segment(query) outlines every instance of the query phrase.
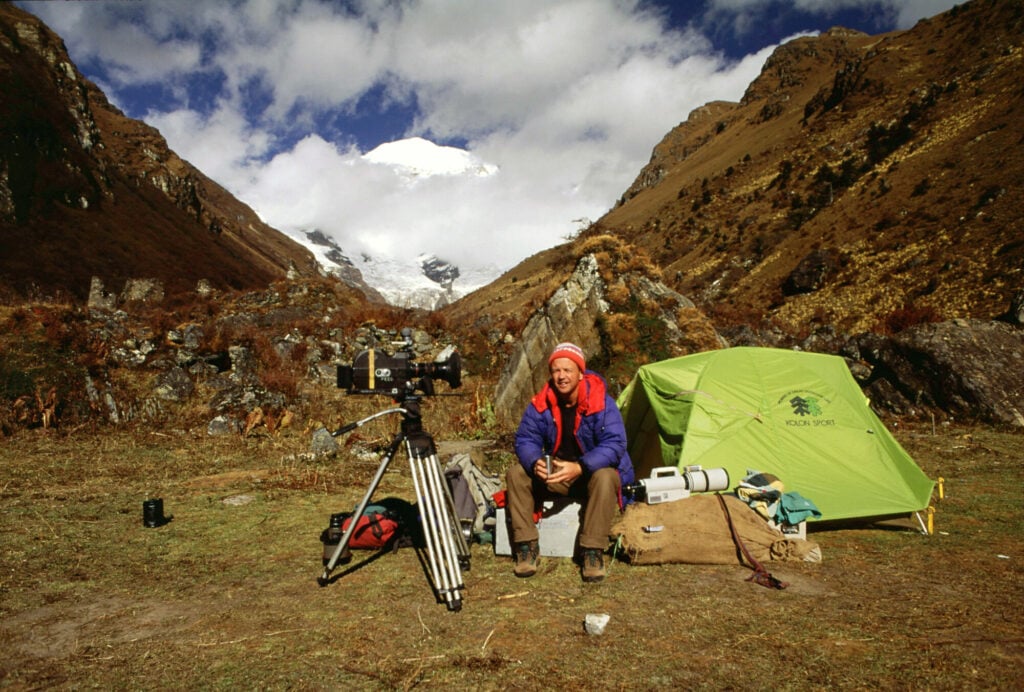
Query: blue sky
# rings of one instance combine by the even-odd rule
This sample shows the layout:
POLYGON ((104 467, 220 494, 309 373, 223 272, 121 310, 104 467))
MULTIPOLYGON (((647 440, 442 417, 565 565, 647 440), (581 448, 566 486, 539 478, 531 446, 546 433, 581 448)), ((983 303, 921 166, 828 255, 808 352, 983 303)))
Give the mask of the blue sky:
POLYGON ((709 0, 693 2, 614 0, 356 0, 258 0, 214 3, 167 0, 159 2, 18 2, 62 36, 75 63, 121 110, 158 128, 175 151, 246 202, 270 224, 289 233, 316 227, 335 238, 346 251, 403 260, 428 251, 493 274, 562 239, 609 209, 635 177, 660 139, 695 108, 712 100, 738 100, 779 42, 839 25, 873 34, 904 28, 954 6, 953 0, 709 0), (378 145, 410 136, 464 149, 466 157, 499 171, 493 175, 403 175, 362 156, 378 145))

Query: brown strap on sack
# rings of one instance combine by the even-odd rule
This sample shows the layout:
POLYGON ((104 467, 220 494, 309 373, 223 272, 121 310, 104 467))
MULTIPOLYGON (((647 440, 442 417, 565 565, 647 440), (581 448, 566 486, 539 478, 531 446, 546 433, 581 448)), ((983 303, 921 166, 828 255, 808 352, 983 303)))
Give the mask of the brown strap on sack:
POLYGON ((717 497, 725 515, 732 537, 742 555, 755 572, 745 581, 753 581, 760 585, 781 590, 787 587, 788 583, 779 580, 770 574, 749 552, 736 531, 724 498, 720 493, 716 493, 717 497))

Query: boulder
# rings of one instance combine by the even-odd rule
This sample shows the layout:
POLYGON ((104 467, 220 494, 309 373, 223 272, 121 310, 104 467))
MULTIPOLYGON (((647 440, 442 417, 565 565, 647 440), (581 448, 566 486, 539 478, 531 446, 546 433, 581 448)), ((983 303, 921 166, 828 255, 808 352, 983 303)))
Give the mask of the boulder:
POLYGON ((210 421, 207 426, 207 434, 210 436, 219 436, 231 434, 241 434, 241 428, 240 422, 230 416, 221 414, 217 416, 210 421))
POLYGON ((865 384, 865 391, 874 403, 899 413, 914 414, 924 409, 937 409, 964 420, 1024 427, 1024 331, 1004 322, 960 319, 950 321, 917 325, 890 337, 864 335, 855 340, 860 356, 872 366, 872 372, 865 384))
POLYGON ((113 311, 117 306, 117 297, 113 294, 106 292, 103 282, 99 277, 93 276, 91 280, 90 289, 87 306, 90 310, 113 311))
POLYGON ((311 440, 311 449, 312 453, 318 456, 330 456, 335 454, 339 451, 339 446, 333 435, 325 428, 322 427, 314 431, 311 440))
POLYGON ((160 280, 153 278, 130 278, 126 282, 120 298, 122 303, 135 302, 151 303, 164 301, 165 293, 163 284, 160 280))
POLYGON ((814 292, 822 287, 838 270, 838 256, 830 250, 814 250, 803 258, 783 283, 782 289, 784 294, 789 296, 814 292))
POLYGON ((186 402, 193 392, 195 387, 189 375, 180 367, 172 367, 158 376, 154 394, 159 398, 166 401, 181 402, 186 402))

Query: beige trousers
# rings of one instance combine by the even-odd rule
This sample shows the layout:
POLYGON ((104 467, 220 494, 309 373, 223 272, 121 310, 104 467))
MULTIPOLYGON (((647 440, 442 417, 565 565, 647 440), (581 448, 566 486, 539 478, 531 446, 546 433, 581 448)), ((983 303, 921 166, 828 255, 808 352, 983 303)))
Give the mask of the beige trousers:
POLYGON ((540 537, 533 518, 534 508, 539 501, 558 496, 565 496, 582 502, 584 506, 583 519, 579 537, 579 548, 605 550, 608 546, 611 526, 619 506, 619 494, 621 483, 617 470, 610 468, 603 468, 590 475, 585 475, 570 486, 563 484, 547 486, 527 473, 520 463, 514 462, 506 473, 507 509, 511 525, 512 544, 536 540, 540 537))

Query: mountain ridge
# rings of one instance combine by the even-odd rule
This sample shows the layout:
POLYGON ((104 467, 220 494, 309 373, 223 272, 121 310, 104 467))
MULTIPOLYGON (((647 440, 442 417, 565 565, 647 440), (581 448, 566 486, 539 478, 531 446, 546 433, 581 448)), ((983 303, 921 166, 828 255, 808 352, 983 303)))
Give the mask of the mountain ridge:
MULTIPOLYGON (((1020 124, 1023 8, 1010 0, 975 0, 906 30, 873 36, 841 28, 788 42, 775 51, 739 102, 712 102, 695 109, 654 147, 648 163, 610 211, 567 244, 543 251, 441 310, 452 324, 516 326, 543 303, 572 270, 580 248, 606 235, 651 258, 650 271, 709 315, 724 334, 782 332, 790 343, 822 329, 846 333, 888 329, 913 320, 999 317, 1020 287, 1024 252, 1020 223, 1022 164, 1020 124)), ((191 290, 201 278, 225 288, 261 287, 290 273, 313 276, 320 270, 307 245, 261 223, 255 213, 170 151, 157 130, 123 116, 70 62, 59 38, 29 14, 0 5, 0 65, 11 87, 0 111, 0 157, 11 173, 0 191, 1 273, 4 290, 16 294, 61 292, 84 298, 94 274, 111 286, 129 277, 164 277, 172 290, 191 290)), ((356 261, 344 281, 352 290, 376 299, 356 261)), ((401 278, 423 271, 421 266, 381 269, 401 278)), ((457 283, 472 283, 463 271, 457 283)))
MULTIPOLYGON (((436 310, 494 280, 497 271, 488 265, 466 270, 431 252, 410 258, 381 257, 368 250, 356 254, 345 250, 338 240, 319 229, 303 232, 299 240, 312 250, 325 270, 351 283, 355 275, 366 288, 367 295, 399 308, 436 310)), ((382 144, 361 156, 365 160, 392 170, 409 190, 429 177, 483 177, 497 174, 498 167, 481 161, 467 150, 449 146, 441 146, 420 137, 411 137, 382 144)))
POLYGON ((172 151, 156 129, 125 116, 72 64, 62 40, 38 19, 9 4, 0 5, 0 65, 7 95, 0 104, 0 161, 7 173, 0 188, 0 275, 3 290, 14 295, 69 295, 79 300, 87 296, 92 275, 112 286, 133 277, 160 278, 170 293, 192 290, 200 279, 222 289, 258 288, 286 275, 313 276, 319 271, 311 253, 292 239, 263 223, 253 211, 172 151))
POLYGON ((765 314, 795 332, 814 322, 850 332, 871 330, 907 305, 934 311, 936 318, 999 316, 1020 286, 1019 272, 1023 259, 1019 226, 1021 164, 1019 119, 1012 116, 1023 98, 1015 84, 1022 73, 1021 10, 1019 3, 975 1, 904 31, 872 36, 837 28, 818 37, 797 39, 778 48, 737 105, 715 104, 666 135, 624 199, 598 223, 605 232, 615 233, 648 250, 672 286, 727 322, 729 309, 765 314), (794 279, 802 263, 821 274, 818 281, 802 285, 794 279))

